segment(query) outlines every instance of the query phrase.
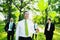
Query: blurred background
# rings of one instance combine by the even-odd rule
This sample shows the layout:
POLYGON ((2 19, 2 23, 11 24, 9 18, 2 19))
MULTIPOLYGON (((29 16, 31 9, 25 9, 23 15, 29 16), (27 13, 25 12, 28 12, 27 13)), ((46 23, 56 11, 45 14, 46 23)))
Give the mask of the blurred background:
MULTIPOLYGON (((5 31, 4 30, 5 25, 9 20, 12 16, 14 19, 15 24, 16 23, 21 20, 23 19, 23 12, 25 11, 29 11, 30 15, 29 18, 36 22, 38 25, 40 29, 40 33, 38 33, 38 38, 37 39, 40 40, 45 40, 44 31, 45 26, 44 26, 48 18, 51 18, 53 20, 51 21, 55 23, 55 29, 54 33, 53 40, 60 40, 60 0, 0 0, 0 40, 7 40, 7 35, 5 31)), ((15 39, 15 38, 14 37, 14 39, 15 39)), ((35 39, 35 40, 36 40, 36 39, 35 39)))

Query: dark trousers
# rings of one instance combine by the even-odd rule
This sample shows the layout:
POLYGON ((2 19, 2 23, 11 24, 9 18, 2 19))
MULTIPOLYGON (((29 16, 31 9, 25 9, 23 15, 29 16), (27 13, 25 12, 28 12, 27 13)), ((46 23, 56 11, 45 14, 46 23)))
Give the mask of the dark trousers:
POLYGON ((32 38, 30 37, 19 37, 19 40, 32 40, 32 38))
POLYGON ((32 36, 32 40, 34 40, 34 35, 36 40, 37 38, 37 34, 33 34, 32 36))
POLYGON ((47 33, 46 38, 46 40, 52 40, 53 36, 53 34, 49 33, 47 33))
POLYGON ((9 31, 7 35, 7 40, 13 40, 14 36, 14 32, 13 34, 12 31, 9 31))

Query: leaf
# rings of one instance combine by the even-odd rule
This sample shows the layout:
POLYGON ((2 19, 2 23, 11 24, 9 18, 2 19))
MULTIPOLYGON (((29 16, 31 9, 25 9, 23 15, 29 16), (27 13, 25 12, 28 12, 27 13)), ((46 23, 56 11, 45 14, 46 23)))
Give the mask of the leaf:
POLYGON ((44 11, 48 6, 48 1, 46 0, 40 0, 38 3, 38 7, 40 11, 44 11))

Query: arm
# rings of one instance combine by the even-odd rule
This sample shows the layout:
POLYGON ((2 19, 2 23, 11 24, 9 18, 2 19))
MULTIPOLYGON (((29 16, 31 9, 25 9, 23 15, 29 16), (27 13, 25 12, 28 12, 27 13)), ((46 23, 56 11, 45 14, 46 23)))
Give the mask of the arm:
POLYGON ((47 24, 46 22, 45 27, 44 34, 46 34, 47 28, 47 24))
POLYGON ((40 32, 39 31, 38 25, 36 23, 35 25, 36 33, 40 32))
POLYGON ((55 29, 55 24, 53 24, 53 32, 55 29))
POLYGON ((16 26, 14 22, 14 29, 16 29, 16 26))
POLYGON ((6 27, 8 27, 8 23, 7 23, 4 28, 7 33, 8 28, 6 27))
POLYGON ((16 29, 16 40, 20 39, 19 38, 19 24, 18 22, 16 29))
POLYGON ((55 29, 55 24, 53 22, 52 25, 51 31, 54 31, 55 29))
POLYGON ((32 24, 31 30, 32 28, 32 33, 35 33, 34 26, 34 24, 32 24))

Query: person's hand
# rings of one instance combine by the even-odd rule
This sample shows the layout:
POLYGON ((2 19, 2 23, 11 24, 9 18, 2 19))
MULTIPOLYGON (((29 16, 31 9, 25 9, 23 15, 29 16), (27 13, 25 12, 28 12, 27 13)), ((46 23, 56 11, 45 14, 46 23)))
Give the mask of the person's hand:
POLYGON ((46 35, 45 36, 46 38, 46 35))
POLYGON ((36 29, 36 33, 40 32, 39 31, 39 29, 36 29))
POLYGON ((48 28, 47 31, 50 31, 48 28))
POLYGON ((7 33, 9 32, 8 30, 7 33))

